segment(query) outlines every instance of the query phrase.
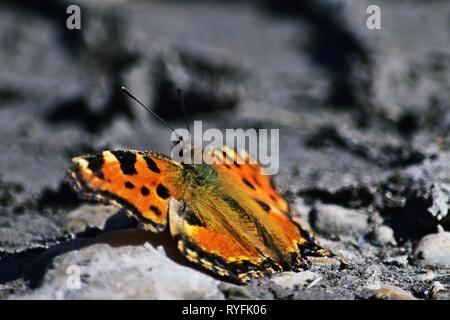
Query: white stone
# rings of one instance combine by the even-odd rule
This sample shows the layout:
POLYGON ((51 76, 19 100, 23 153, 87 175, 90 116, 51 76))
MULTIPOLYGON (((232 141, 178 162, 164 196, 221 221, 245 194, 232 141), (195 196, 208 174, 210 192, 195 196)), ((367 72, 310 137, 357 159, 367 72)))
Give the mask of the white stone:
POLYGON ((322 204, 315 207, 314 214, 312 217, 314 228, 323 234, 335 237, 339 235, 360 235, 365 233, 368 228, 368 217, 364 214, 357 210, 342 207, 335 205, 326 205, 322 204))
POLYGON ((54 268, 48 271, 43 281, 44 285, 31 293, 21 296, 13 297, 17 299, 223 299, 223 295, 218 288, 219 281, 210 276, 190 268, 178 264, 167 258, 165 254, 149 245, 143 246, 129 246, 114 248, 104 244, 90 246, 79 251, 75 251, 62 255, 56 259, 54 268), (76 265, 80 268, 81 284, 80 289, 74 289, 69 279, 74 274, 67 274, 68 267, 76 265))
POLYGON ((381 246, 384 245, 388 244, 397 245, 396 241, 394 237, 394 232, 390 227, 382 225, 375 228, 373 232, 372 237, 374 243, 381 246))
POLYGON ((439 232, 441 233, 431 234, 424 237, 420 240, 415 250, 414 255, 416 260, 420 265, 427 266, 450 266, 450 232, 439 232))
POLYGON ((289 290, 293 290, 297 288, 310 288, 316 285, 322 278, 316 273, 310 271, 294 272, 290 271, 288 272, 284 272, 280 274, 274 275, 271 280, 271 281, 275 283, 284 289, 289 290))

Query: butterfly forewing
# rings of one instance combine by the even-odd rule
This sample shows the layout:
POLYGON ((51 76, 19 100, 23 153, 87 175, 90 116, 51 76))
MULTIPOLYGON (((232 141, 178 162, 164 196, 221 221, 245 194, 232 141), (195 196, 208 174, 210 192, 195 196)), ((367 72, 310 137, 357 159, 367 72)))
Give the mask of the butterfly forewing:
POLYGON ((265 169, 245 151, 236 152, 225 146, 220 149, 214 151, 215 157, 214 156, 215 163, 213 166, 220 176, 233 183, 234 186, 241 191, 251 194, 254 199, 258 201, 260 205, 265 209, 269 206, 278 209, 278 211, 289 214, 289 207, 287 201, 283 198, 275 188, 272 181, 271 176, 263 174, 265 169))
POLYGON ((168 203, 172 193, 176 188, 177 176, 183 167, 160 153, 131 150, 116 150, 114 151, 106 151, 93 155, 87 155, 71 159, 75 164, 69 171, 69 177, 74 187, 84 198, 98 200, 124 208, 128 213, 137 217, 145 227, 155 232, 163 230, 167 223, 167 217, 168 203))

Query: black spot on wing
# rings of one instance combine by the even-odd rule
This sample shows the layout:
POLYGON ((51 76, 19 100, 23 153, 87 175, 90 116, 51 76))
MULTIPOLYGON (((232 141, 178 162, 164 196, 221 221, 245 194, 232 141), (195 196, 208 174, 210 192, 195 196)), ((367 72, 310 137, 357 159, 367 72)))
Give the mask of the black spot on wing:
POLYGON ((156 214, 156 215, 160 216, 162 214, 159 208, 153 205, 151 205, 150 208, 150 210, 156 214))
POLYGON ((157 188, 156 189, 158 196, 163 199, 168 199, 170 197, 170 193, 168 189, 162 184, 158 184, 157 188))
POLYGON ((111 151, 112 154, 116 157, 120 164, 120 167, 124 175, 133 175, 137 174, 137 172, 135 168, 136 159, 136 155, 134 153, 127 151, 118 150, 116 151, 111 151))
POLYGON ((154 160, 147 156, 145 156, 143 157, 147 164, 148 168, 152 171, 156 173, 160 173, 161 172, 159 168, 155 162, 154 160))
POLYGON ((93 156, 85 159, 88 161, 88 168, 92 171, 94 175, 101 179, 104 179, 104 175, 102 169, 104 162, 105 162, 103 156, 93 156))
POLYGON ((269 212, 270 210, 270 206, 266 203, 263 201, 256 199, 254 199, 261 207, 265 212, 269 212))
POLYGON ((141 193, 144 197, 145 196, 149 195, 150 191, 147 187, 143 186, 141 188, 141 193))
POLYGON ((125 187, 129 189, 133 189, 135 187, 134 184, 129 181, 126 181, 125 183, 125 187))
POLYGON ((191 225, 197 226, 204 227, 206 226, 204 222, 203 221, 199 219, 199 217, 192 212, 191 211, 187 211, 183 216, 183 217, 188 224, 191 225))
POLYGON ((230 164, 234 162, 233 161, 228 155, 225 151, 222 151, 223 161, 224 165, 226 162, 226 164, 230 164))
POLYGON ((252 183, 247 180, 248 179, 243 178, 242 181, 249 187, 254 190, 255 190, 255 188, 252 183))

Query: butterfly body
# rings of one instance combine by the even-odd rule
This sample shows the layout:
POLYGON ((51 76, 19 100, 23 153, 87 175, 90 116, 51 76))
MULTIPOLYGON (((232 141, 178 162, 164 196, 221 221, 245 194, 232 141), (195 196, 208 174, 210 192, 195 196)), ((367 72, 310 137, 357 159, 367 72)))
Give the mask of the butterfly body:
POLYGON ((69 170, 69 176, 75 189, 85 198, 94 199, 120 206, 139 219, 145 228, 154 232, 162 231, 169 225, 170 232, 176 241, 179 250, 187 259, 217 274, 243 281, 284 270, 297 270, 306 266, 306 256, 333 256, 330 252, 322 248, 311 234, 291 219, 292 210, 284 199, 273 186, 269 177, 261 174, 261 167, 257 164, 251 164, 249 155, 245 153, 237 153, 225 147, 221 150, 214 150, 212 155, 214 160, 211 164, 184 164, 173 161, 168 157, 158 153, 133 150, 104 151, 98 154, 79 157, 73 159, 75 166, 69 170))

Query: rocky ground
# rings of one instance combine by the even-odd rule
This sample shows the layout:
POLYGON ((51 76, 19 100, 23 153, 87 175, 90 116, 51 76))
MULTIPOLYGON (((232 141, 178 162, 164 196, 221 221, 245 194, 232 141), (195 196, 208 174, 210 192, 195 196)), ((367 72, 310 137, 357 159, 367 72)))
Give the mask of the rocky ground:
POLYGON ((450 138, 450 3, 446 1, 376 1, 382 11, 382 30, 366 29, 366 7, 375 1, 332 0, 274 1, 78 1, 82 9, 82 30, 69 32, 65 26, 67 1, 15 1, 0 2, 0 63, 0 299, 47 298, 230 299, 243 298, 286 299, 450 299, 450 138), (73 156, 108 148, 139 148, 169 153, 169 130, 123 96, 119 89, 123 83, 175 126, 184 126, 174 88, 182 87, 191 118, 204 121, 204 127, 229 128, 280 128, 280 172, 274 179, 282 192, 299 212, 300 219, 316 233, 324 246, 343 256, 350 266, 345 271, 321 264, 301 273, 288 272, 240 286, 214 278, 186 264, 173 249, 170 239, 136 229, 136 222, 119 210, 79 200, 63 178, 73 156), (72 276, 80 270, 80 287, 72 276))

